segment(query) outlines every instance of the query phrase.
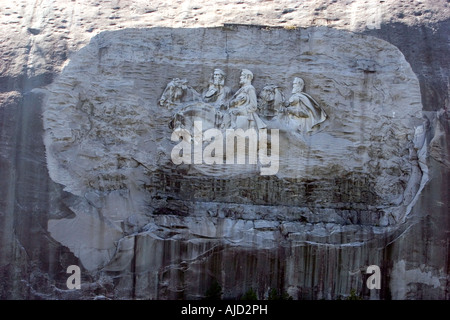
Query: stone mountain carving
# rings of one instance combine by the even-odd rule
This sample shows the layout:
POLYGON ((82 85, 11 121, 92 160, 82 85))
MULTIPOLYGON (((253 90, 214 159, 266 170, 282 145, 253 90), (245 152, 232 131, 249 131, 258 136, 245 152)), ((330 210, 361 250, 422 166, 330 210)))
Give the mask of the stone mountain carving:
POLYGON ((321 124, 327 119, 327 115, 316 100, 304 92, 304 80, 298 77, 294 77, 292 93, 289 101, 285 101, 284 95, 280 86, 276 85, 267 85, 261 91, 258 99, 255 88, 252 84, 253 74, 249 69, 242 69, 240 77, 240 87, 231 97, 231 89, 225 85, 225 73, 220 69, 214 69, 207 90, 201 95, 194 89, 187 85, 187 80, 175 78, 168 83, 159 101, 160 105, 176 111, 169 125, 171 129, 191 127, 195 120, 208 123, 206 129, 213 127, 220 129, 232 127, 246 130, 250 128, 259 129, 268 127, 260 115, 267 121, 278 120, 276 123, 272 123, 271 127, 296 131, 303 134, 310 134, 317 130, 321 124))
POLYGON ((188 86, 187 85, 187 79, 180 79, 176 78, 169 82, 166 86, 162 95, 159 101, 159 104, 167 108, 173 108, 179 105, 184 102, 198 101, 202 100, 200 94, 194 89, 188 86))
MULTIPOLYGON (((64 215, 53 216, 47 223, 48 235, 68 248, 91 273, 112 272, 119 292, 132 292, 135 298, 152 299, 160 297, 202 297, 210 277, 224 278, 223 286, 232 298, 246 290, 236 289, 246 279, 265 290, 272 284, 263 279, 281 278, 290 295, 298 296, 303 288, 323 290, 318 280, 306 283, 298 266, 312 270, 329 258, 330 264, 324 269, 343 279, 344 289, 329 288, 332 295, 349 291, 354 279, 349 278, 349 270, 356 270, 372 256, 370 263, 379 264, 386 251, 377 250, 401 232, 401 219, 408 215, 426 179, 426 162, 419 146, 411 142, 422 122, 420 87, 416 76, 399 50, 379 39, 330 29, 282 30, 271 31, 239 27, 237 31, 214 29, 136 29, 102 33, 76 54, 50 86, 43 107, 47 167, 51 179, 63 186, 70 199, 64 215), (257 109, 253 110, 270 129, 280 128, 279 170, 276 175, 261 176, 256 165, 245 165, 245 172, 236 165, 174 164, 171 160, 173 126, 192 131, 193 120, 200 119, 204 128, 231 129, 231 108, 225 108, 234 95, 212 101, 220 86, 214 88, 207 79, 216 66, 228 71, 223 83, 235 92, 239 91, 239 73, 242 68, 250 69, 255 76, 251 83, 257 94, 257 109), (348 63, 356 57, 376 59, 377 72, 366 72, 348 63), (288 95, 293 79, 302 76, 307 87, 288 95), (272 97, 267 84, 276 86, 287 96, 272 97), (236 257, 244 257, 243 273, 236 274, 236 257), (299 107, 297 117, 289 113, 289 107, 299 107), (167 85, 166 73, 177 79, 167 85), (342 256, 346 268, 336 268, 342 256), (91 62, 93 57, 99 57, 99 67, 91 62), (319 255, 311 255, 317 248, 325 250, 319 255), (310 117, 310 124, 303 124, 305 114, 310 117), (312 129, 301 140, 304 128, 312 129), (417 149, 414 157, 410 156, 409 148, 417 149), (322 110, 329 115, 324 122, 322 110), (354 256, 365 257, 355 261, 354 256)), ((326 279, 330 274, 320 271, 314 279, 326 279)), ((311 279, 311 272, 307 270, 305 279, 311 279)))
POLYGON ((232 121, 233 127, 243 128, 241 129, 255 128, 260 129, 266 127, 265 123, 261 120, 256 112, 257 108, 257 97, 255 89, 251 83, 253 79, 253 73, 247 69, 243 69, 240 78, 240 88, 233 96, 231 100, 228 104, 228 108, 232 116, 232 121))
POLYGON ((316 129, 320 124, 326 120, 327 116, 323 109, 319 105, 311 96, 303 92, 304 86, 304 80, 300 78, 296 77, 293 82, 293 86, 292 95, 289 100, 285 111, 287 115, 288 121, 291 125, 298 125, 297 129, 301 132, 305 133, 309 133, 316 129))
POLYGON ((275 85, 266 85, 261 91, 259 97, 260 97, 258 105, 258 110, 259 114, 266 118, 270 120, 275 117, 281 112, 283 107, 284 107, 285 101, 284 95, 282 90, 279 86, 275 85))
POLYGON ((204 102, 213 103, 217 106, 221 106, 230 98, 231 94, 231 89, 225 85, 225 81, 226 75, 224 71, 220 69, 215 69, 211 75, 210 84, 208 88, 203 95, 204 102))

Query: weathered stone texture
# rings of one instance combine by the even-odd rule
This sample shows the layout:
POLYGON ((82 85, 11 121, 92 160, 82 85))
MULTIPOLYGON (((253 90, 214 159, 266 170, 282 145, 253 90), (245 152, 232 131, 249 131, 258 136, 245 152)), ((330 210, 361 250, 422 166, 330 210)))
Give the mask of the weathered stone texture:
POLYGON ((4 299, 92 299, 96 297, 152 299, 202 298, 214 279, 222 285, 225 298, 237 298, 250 288, 257 288, 259 298, 267 297, 268 289, 275 287, 299 299, 336 299, 348 295, 353 288, 366 299, 448 299, 449 162, 448 65, 448 3, 441 1, 363 3, 313 0, 298 4, 287 1, 156 3, 151 7, 145 4, 120 2, 75 3, 15 1, 1 3, 0 80, 0 297, 4 299), (329 117, 322 130, 303 141, 290 132, 282 132, 283 152, 278 176, 265 177, 249 172, 242 178, 234 172, 202 166, 173 166, 167 153, 171 147, 168 123, 173 115, 156 104, 166 84, 174 77, 184 78, 201 93, 214 67, 223 68, 227 73, 226 85, 237 91, 240 69, 249 68, 255 75, 253 84, 259 93, 266 84, 279 84, 288 98, 295 75, 305 79, 305 91, 317 99, 329 117), (82 266, 82 290, 66 290, 66 267, 73 264, 82 266), (378 264, 382 271, 382 290, 369 290, 365 285, 367 265, 378 264), (259 25, 246 28, 238 23, 259 25))

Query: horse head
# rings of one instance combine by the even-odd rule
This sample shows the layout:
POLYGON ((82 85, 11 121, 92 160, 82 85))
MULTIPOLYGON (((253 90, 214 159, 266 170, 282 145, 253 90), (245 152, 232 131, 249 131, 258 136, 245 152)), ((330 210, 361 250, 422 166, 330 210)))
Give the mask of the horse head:
POLYGON ((260 97, 259 106, 260 112, 264 115, 276 115, 281 109, 284 103, 285 99, 282 91, 280 87, 276 85, 266 85, 261 91, 259 97, 260 97))
POLYGON ((187 89, 187 80, 185 79, 181 79, 175 78, 167 84, 160 99, 159 100, 159 105, 168 107, 176 104, 180 102, 184 94, 187 89))
POLYGON ((178 104, 184 102, 195 101, 199 101, 201 96, 191 87, 187 85, 187 79, 180 79, 176 78, 168 83, 159 101, 160 106, 170 107, 178 104))

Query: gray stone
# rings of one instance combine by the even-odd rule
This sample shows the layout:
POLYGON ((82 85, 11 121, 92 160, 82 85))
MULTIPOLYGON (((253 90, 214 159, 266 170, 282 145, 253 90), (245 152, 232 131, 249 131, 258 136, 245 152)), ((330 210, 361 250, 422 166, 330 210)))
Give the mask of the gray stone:
MULTIPOLYGON (((165 241, 177 241, 176 250, 190 243, 205 244, 208 251, 213 246, 232 246, 233 250, 270 250, 316 244, 351 247, 360 247, 370 241, 381 240, 379 233, 373 233, 373 227, 384 228, 383 236, 397 232, 400 223, 406 219, 414 200, 427 180, 425 159, 421 107, 418 81, 399 51, 382 40, 322 28, 300 29, 295 32, 313 34, 315 40, 296 50, 288 40, 293 32, 284 30, 263 31, 245 26, 231 30, 210 29, 200 33, 196 30, 128 30, 101 34, 75 56, 55 81, 49 86, 44 109, 45 142, 50 176, 74 195, 84 194, 89 203, 98 209, 102 217, 98 222, 79 225, 83 230, 102 229, 101 223, 113 226, 133 243, 132 236, 146 243, 143 247, 124 249, 118 236, 102 237, 102 247, 92 246, 102 234, 92 231, 93 239, 73 237, 64 230, 78 225, 67 219, 49 221, 49 231, 56 240, 71 248, 77 248, 77 256, 88 270, 123 271, 133 260, 151 263, 139 273, 156 273, 152 260, 164 269, 166 262, 157 262, 166 250, 159 249, 165 241), (269 128, 280 128, 280 171, 274 176, 262 177, 249 166, 196 164, 175 167, 169 156, 174 144, 170 141, 171 129, 167 119, 201 97, 196 92, 209 80, 204 76, 217 66, 228 70, 227 85, 239 95, 237 77, 249 64, 253 72, 256 91, 263 90, 263 83, 276 83, 286 93, 296 75, 308 80, 308 91, 320 101, 325 115, 299 133, 296 127, 278 127, 276 120, 265 119, 269 128), (140 230, 149 221, 143 218, 155 215, 147 231, 131 234, 121 226, 131 214, 138 218, 132 230, 140 230), (315 217, 288 216, 284 202, 301 210, 308 206, 315 217), (354 67, 349 63, 355 55, 371 57, 374 50, 382 52, 377 61, 362 60, 354 67), (199 60, 197 49, 205 39, 224 39, 207 45, 208 49, 199 60), (87 62, 100 53, 99 67, 93 68, 87 62), (325 124, 318 132, 308 133, 315 123, 325 124), (185 79, 173 81, 168 86, 160 70, 164 70, 165 77, 185 79), (223 212, 220 221, 205 212, 223 212), (142 154, 137 166, 132 164, 136 153, 142 154), (275 49, 284 52, 282 56, 271 53, 275 49), (378 68, 366 73, 368 64, 378 68), (100 206, 98 194, 102 194, 104 205, 100 206), (218 178, 221 183, 220 188, 214 189, 218 178), (174 39, 172 43, 165 43, 167 38, 174 39), (285 38, 284 47, 278 40, 285 38), (166 155, 162 159, 156 150, 166 155), (270 39, 277 39, 273 47, 270 39)), ((198 248, 186 253, 185 262, 192 269, 200 257, 209 260, 209 253, 198 248)), ((152 281, 142 288, 141 297, 149 297, 146 292, 156 292, 161 299, 161 283, 152 281)), ((72 210, 81 217, 85 216, 86 208, 72 210)), ((199 288, 193 288, 189 295, 200 296, 199 288)), ((298 283, 286 282, 292 293, 298 283)), ((256 111, 256 96, 251 108, 256 111)), ((239 295, 235 290, 227 295, 239 295)))
MULTIPOLYGON (((448 13, 446 1, 425 0, 418 2, 344 2, 308 0, 293 8, 289 1, 221 3, 196 0, 192 5, 155 3, 155 9, 139 3, 128 6, 99 0, 99 10, 92 10, 89 4, 54 1, 37 5, 28 0, 16 6, 0 2, 0 38, 0 147, 0 298, 5 299, 45 299, 202 298, 214 278, 221 283, 225 298, 236 298, 253 286, 260 297, 267 296, 268 288, 277 288, 299 299, 334 299, 348 296, 352 288, 366 299, 448 299, 449 162, 448 81, 448 13), (330 117, 322 131, 299 143, 284 160, 299 155, 297 148, 312 151, 308 168, 295 177, 295 163, 283 164, 278 176, 262 178, 248 167, 243 178, 241 170, 211 168, 207 166, 169 168, 167 161, 171 156, 159 142, 143 141, 136 148, 133 133, 136 120, 143 121, 136 131, 138 137, 145 136, 145 131, 162 113, 145 113, 148 101, 156 103, 168 81, 175 77, 185 77, 199 92, 208 87, 209 74, 219 66, 228 74, 226 84, 236 92, 240 68, 248 68, 256 74, 253 84, 259 93, 266 85, 281 85, 287 99, 295 72, 307 82, 305 92, 317 100, 330 117), (320 25, 335 29, 330 34, 342 36, 349 30, 350 43, 374 38, 372 49, 378 47, 382 38, 391 44, 381 51, 361 50, 367 53, 336 62, 341 76, 351 78, 358 72, 367 77, 355 83, 343 80, 333 85, 324 85, 325 77, 338 79, 324 61, 337 58, 332 47, 317 58, 313 50, 328 46, 322 35, 323 29, 301 29, 320 25), (303 53, 305 68, 290 69, 267 63, 256 63, 239 47, 249 36, 268 48, 293 45, 293 52, 303 53), (225 23, 224 29, 204 29, 206 36, 192 38, 204 48, 217 46, 207 35, 221 30, 231 36, 225 50, 214 52, 203 50, 201 55, 182 60, 167 48, 180 48, 176 35, 197 32, 179 27, 220 27, 225 23), (57 88, 64 77, 73 90, 60 88, 82 113, 71 119, 68 110, 59 114, 69 120, 42 127, 42 119, 47 119, 49 84, 57 88), (143 41, 146 31, 103 32, 132 27, 145 28, 151 26, 170 26, 175 37, 161 37, 160 56, 138 57, 151 46, 143 41), (369 97, 372 80, 390 72, 389 61, 401 62, 407 72, 398 76, 388 88, 374 84, 380 91, 369 97), (386 102, 375 122, 369 103, 361 113, 335 113, 351 98, 355 109, 359 101, 386 102), (370 263, 381 266, 382 290, 369 290, 365 285, 365 270, 370 263), (82 290, 66 290, 66 267, 74 264, 82 267, 82 290), (77 92, 89 82, 76 73, 84 53, 93 53, 83 66, 88 75, 96 68, 105 74, 91 79, 92 89, 77 92), (69 137, 82 138, 86 132, 102 137, 96 144, 74 149, 69 137), (118 97, 118 110, 99 109, 99 101, 118 97), (163 71, 150 83, 144 81, 158 58, 163 71), (41 139, 51 128, 62 141, 55 149, 49 148, 53 141, 41 139), (133 105, 136 116, 126 115, 122 103, 133 105), (130 87, 130 80, 123 81, 129 71, 135 91, 120 98, 130 87), (115 59, 108 47, 122 41, 115 59), (118 63, 113 72, 124 73, 115 77, 107 71, 113 61, 118 63), (112 91, 92 98, 91 93, 103 88, 112 91), (351 158, 338 154, 355 145, 351 158), (401 87, 409 92, 383 97, 383 93, 395 93, 401 87), (313 63, 324 66, 323 72, 315 73, 313 63), (121 49, 140 47, 120 57, 121 49), (426 118, 407 113, 418 108, 426 118), (197 180, 183 183, 183 177, 195 175, 197 180), (334 153, 316 154, 327 146, 334 153), (110 142, 126 137, 117 148, 110 142), (257 25, 247 28, 232 23, 249 23, 257 25), (399 114, 411 102, 420 103, 399 114), (226 56, 218 62, 213 57, 221 53, 226 56), (131 151, 121 157, 125 144, 131 151), (133 130, 118 130, 117 123, 133 130), (349 175, 330 178, 347 170, 349 175), (346 166, 327 166, 338 161, 346 166), (362 172, 377 172, 363 178, 362 172), (356 159, 367 166, 358 168, 356 159), (352 129, 343 135, 340 128, 352 129), (82 181, 88 170, 93 174, 82 181), (411 127, 412 118, 420 121, 411 127), (155 177, 142 182, 140 177, 155 177), (162 59, 173 56, 171 63, 162 59), (231 34, 243 37, 233 40, 231 34), (266 192, 278 189, 285 192, 266 192)), ((271 62, 289 60, 274 49, 263 57, 271 62)), ((156 137, 166 139, 170 116, 157 130, 156 137)), ((297 137, 288 132, 282 138, 292 143, 297 137)))

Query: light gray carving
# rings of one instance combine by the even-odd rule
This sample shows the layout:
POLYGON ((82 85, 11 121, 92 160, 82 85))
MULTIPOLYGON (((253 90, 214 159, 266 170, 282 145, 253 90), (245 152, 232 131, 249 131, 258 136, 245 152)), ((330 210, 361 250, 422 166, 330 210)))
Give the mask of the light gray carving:
POLYGON ((257 110, 257 97, 255 89, 251 83, 253 79, 253 74, 250 70, 244 69, 241 71, 240 82, 241 88, 233 95, 228 105, 231 116, 233 126, 244 129, 253 128, 261 129, 266 127, 266 124, 261 120, 256 112, 257 110))
POLYGON ((285 111, 289 125, 297 125, 297 129, 302 133, 308 133, 312 132, 318 128, 320 124, 326 120, 327 116, 316 100, 311 97, 310 95, 303 92, 304 88, 304 81, 302 78, 296 77, 293 82, 293 86, 292 95, 288 101, 285 111))
POLYGON ((261 116, 265 117, 270 120, 278 115, 278 113, 282 112, 285 101, 284 95, 280 87, 276 85, 266 85, 261 91, 259 97, 260 97, 258 105, 258 112, 261 116))
POLYGON ((201 96, 196 90, 191 87, 187 85, 187 79, 180 79, 176 78, 168 83, 159 101, 160 105, 167 108, 172 108, 178 106, 181 102, 197 101, 201 101, 201 96))
POLYGON ((261 117, 271 122, 271 127, 275 126, 281 129, 296 131, 305 134, 310 134, 317 130, 327 117, 326 113, 320 106, 318 102, 308 94, 304 92, 304 79, 297 77, 293 79, 292 95, 286 102, 280 85, 267 85, 261 90, 258 100, 255 88, 252 84, 253 74, 249 69, 242 69, 239 82, 240 87, 231 97, 231 89, 225 85, 225 72, 216 67, 211 75, 209 82, 209 86, 202 95, 187 84, 187 80, 176 78, 168 83, 159 101, 159 105, 174 111, 173 117, 169 125, 171 129, 191 127, 195 121, 203 121, 205 130, 213 127, 218 129, 239 128, 246 130, 250 128, 259 129, 268 127, 261 117))
POLYGON ((224 71, 220 69, 215 69, 212 74, 209 82, 209 86, 203 95, 203 100, 208 103, 212 103, 217 106, 221 106, 225 104, 227 100, 231 97, 231 89, 225 85, 225 81, 226 75, 224 71))

